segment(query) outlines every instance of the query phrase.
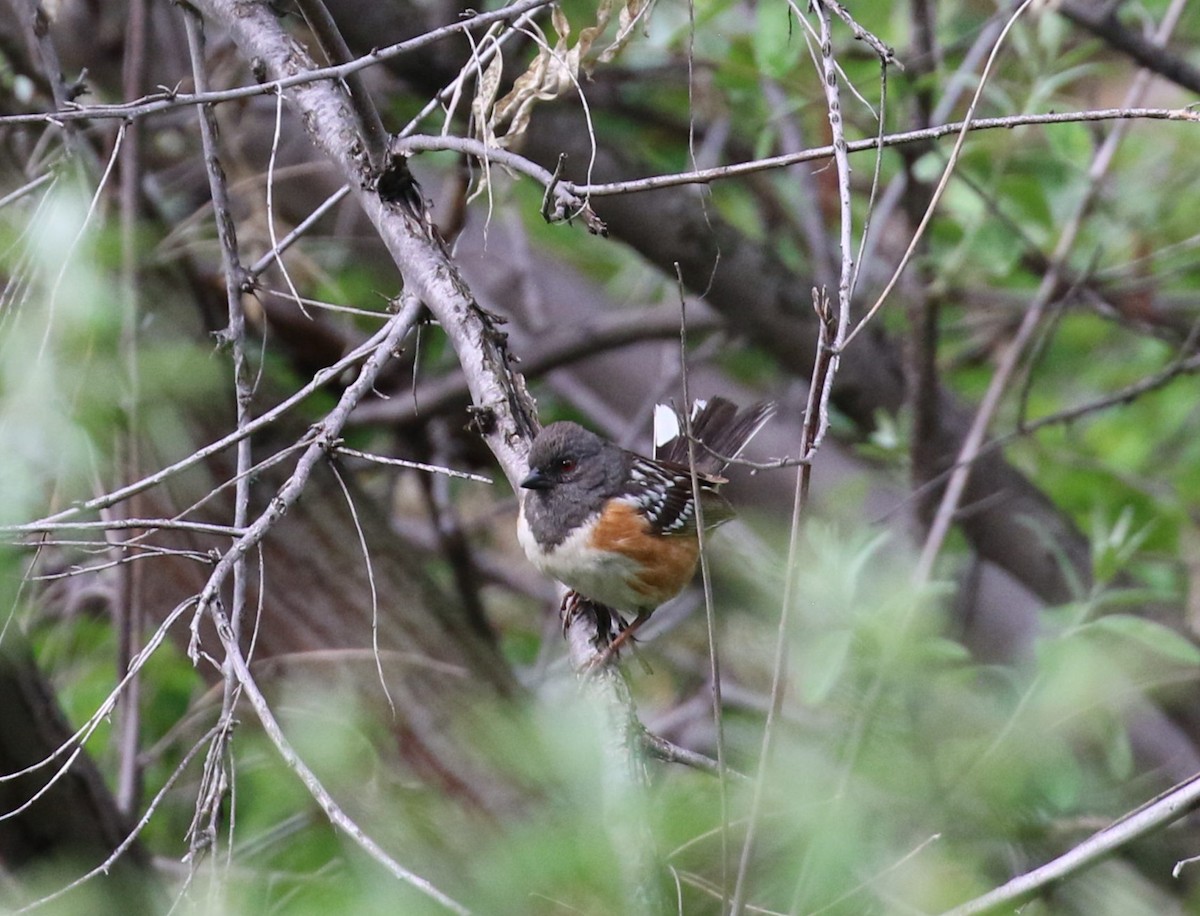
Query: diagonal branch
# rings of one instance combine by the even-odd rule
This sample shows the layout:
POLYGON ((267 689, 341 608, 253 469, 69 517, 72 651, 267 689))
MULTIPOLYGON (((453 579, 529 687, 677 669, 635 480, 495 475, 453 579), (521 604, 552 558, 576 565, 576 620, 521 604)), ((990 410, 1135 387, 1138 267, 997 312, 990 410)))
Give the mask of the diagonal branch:
POLYGON ((1114 49, 1128 55, 1143 68, 1196 93, 1200 93, 1200 71, 1183 57, 1170 52, 1156 38, 1144 36, 1122 24, 1115 14, 1112 3, 1099 3, 1092 0, 1064 0, 1056 7, 1059 14, 1102 39, 1114 49))
MULTIPOLYGON (((1088 184, 1071 217, 1066 223, 1049 260, 1050 265, 1014 336, 1004 352, 961 448, 914 571, 914 582, 926 582, 932 574, 934 563, 960 505, 967 481, 984 441, 988 428, 1028 343, 1059 288, 1062 271, 1079 235, 1128 126, 1128 122, 1120 121, 1094 154, 1087 173, 1088 184)), ((1125 100, 1127 107, 1137 106, 1150 83, 1151 71, 1141 70, 1129 88, 1125 100)), ((1177 23, 1183 4, 1176 0, 1168 11, 1155 37, 1156 44, 1164 44, 1177 23)))
MULTIPOLYGON (((334 80, 341 81, 358 72, 393 58, 416 51, 454 34, 508 20, 518 20, 525 15, 550 5, 553 0, 517 0, 513 4, 497 10, 479 13, 383 48, 378 48, 354 60, 321 68, 314 65, 300 72, 280 72, 276 77, 249 85, 203 94, 168 90, 137 101, 99 105, 70 105, 50 113, 30 113, 0 117, 0 124, 56 123, 100 119, 115 119, 123 121, 196 104, 209 104, 271 94, 313 81, 334 80)), ((211 6, 204 0, 194 4, 199 10, 211 11, 211 6)), ((285 40, 294 44, 294 40, 288 35, 285 40)))
MULTIPOLYGON (((329 82, 301 82, 288 89, 287 97, 315 144, 342 174, 400 270, 407 292, 423 301, 448 335, 463 368, 473 400, 476 424, 512 482, 524 473, 527 444, 535 429, 534 408, 520 376, 511 369, 504 334, 497 329, 498 320, 478 306, 450 258, 422 218, 389 192, 388 181, 392 173, 373 174, 361 143, 351 141, 359 134, 356 115, 344 92, 329 82)), ((284 30, 267 5, 236 3, 229 0, 200 0, 199 7, 227 27, 245 59, 260 62, 269 78, 285 83, 284 77, 303 74, 317 69, 307 54, 284 30)))
MULTIPOLYGON (((475 425, 513 485, 527 472, 527 451, 538 421, 522 377, 511 367, 506 336, 497 328, 502 319, 485 311, 476 302, 442 243, 433 233, 411 185, 403 186, 397 177, 406 171, 402 159, 393 156, 381 174, 372 169, 364 150, 354 110, 340 86, 326 82, 302 82, 284 95, 313 142, 349 185, 404 278, 406 306, 404 314, 393 320, 391 333, 322 424, 297 465, 296 471, 264 513, 220 560, 201 596, 200 605, 217 623, 228 656, 238 668, 239 681, 253 701, 253 687, 243 673, 237 644, 230 640, 219 598, 218 583, 235 559, 260 541, 304 485, 304 478, 339 433, 351 409, 370 388, 420 306, 428 308, 452 344, 470 391, 475 425)), ((244 59, 254 61, 271 80, 316 69, 306 52, 286 33, 268 5, 228 0, 198 0, 205 13, 226 27, 244 59)), ((641 758, 637 751, 632 704, 616 676, 592 679, 590 687, 612 716, 607 730, 614 766, 605 768, 615 781, 613 788, 641 784, 641 758)), ((317 791, 304 766, 272 729, 270 710, 263 703, 254 707, 287 763, 316 796, 317 791)), ((362 835, 351 830, 352 838, 399 877, 412 881, 362 835)), ((631 862, 646 846, 640 829, 625 831, 631 862)), ((352 826, 335 819, 335 823, 350 831, 352 826)), ((650 886, 637 879, 638 889, 650 886)))
POLYGON ((1200 797, 1200 775, 1188 779, 1103 829, 1057 858, 998 887, 981 896, 947 911, 943 916, 977 916, 985 913, 1012 912, 1045 888, 1097 863, 1119 849, 1185 816, 1194 809, 1200 797))

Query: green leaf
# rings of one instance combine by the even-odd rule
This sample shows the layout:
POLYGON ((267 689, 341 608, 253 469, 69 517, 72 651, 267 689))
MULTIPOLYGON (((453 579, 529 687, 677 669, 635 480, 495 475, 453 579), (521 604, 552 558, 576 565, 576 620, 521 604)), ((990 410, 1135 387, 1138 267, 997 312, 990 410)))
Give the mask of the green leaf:
POLYGON ((1124 781, 1130 779, 1134 772, 1134 761, 1132 745, 1128 732, 1121 717, 1113 715, 1101 723, 1104 733, 1103 744, 1105 762, 1113 778, 1124 781))
POLYGON ((762 3, 757 6, 753 44, 755 61, 764 74, 774 79, 781 79, 798 62, 803 44, 803 38, 794 27, 788 7, 762 3))
POLYGON ((947 638, 933 637, 924 641, 921 646, 924 658, 931 663, 938 663, 948 665, 960 665, 969 663, 972 658, 970 651, 962 644, 947 638))
POLYGON ((1083 773, 1077 758, 1064 746, 1054 745, 1046 754, 1042 765, 1034 772, 1034 783, 1040 795, 1053 811, 1062 812, 1072 811, 1078 805, 1083 781, 1083 773))
POLYGON ((1134 530, 1135 515, 1133 506, 1125 505, 1111 526, 1099 511, 1097 511, 1093 539, 1093 560, 1094 574, 1097 581, 1103 583, 1110 581, 1127 566, 1152 532, 1154 525, 1152 521, 1134 530))
POLYGON ((1200 648, 1173 630, 1145 618, 1124 614, 1112 614, 1097 619, 1080 627, 1079 632, 1101 632, 1135 644, 1155 654, 1189 665, 1200 665, 1200 648))
POLYGON ((800 671, 800 681, 801 695, 806 703, 816 705, 827 699, 845 668, 853 640, 853 632, 848 629, 834 629, 819 634, 805 644, 801 650, 797 665, 800 671))

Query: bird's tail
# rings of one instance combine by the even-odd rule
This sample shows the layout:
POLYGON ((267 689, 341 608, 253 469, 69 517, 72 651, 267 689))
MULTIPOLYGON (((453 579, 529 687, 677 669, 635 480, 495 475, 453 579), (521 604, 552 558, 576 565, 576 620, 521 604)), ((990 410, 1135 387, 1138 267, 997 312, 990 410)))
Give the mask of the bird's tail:
MULTIPOLYGON (((772 402, 760 402, 742 410, 727 399, 716 397, 706 401, 697 401, 692 405, 691 432, 695 443, 695 464, 697 473, 706 476, 719 476, 733 459, 737 458, 754 436, 774 413, 777 406, 772 402)), ((655 458, 661 461, 684 465, 688 465, 688 444, 684 417, 673 406, 659 405, 655 415, 655 458)))

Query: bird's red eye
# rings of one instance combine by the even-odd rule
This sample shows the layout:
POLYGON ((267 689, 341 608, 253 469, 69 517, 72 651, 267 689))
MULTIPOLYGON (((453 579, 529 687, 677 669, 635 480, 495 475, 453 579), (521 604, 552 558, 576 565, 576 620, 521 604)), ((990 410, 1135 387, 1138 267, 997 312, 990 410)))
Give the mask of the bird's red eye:
POLYGON ((576 467, 576 460, 569 458, 564 458, 559 460, 557 468, 560 473, 571 473, 576 467))

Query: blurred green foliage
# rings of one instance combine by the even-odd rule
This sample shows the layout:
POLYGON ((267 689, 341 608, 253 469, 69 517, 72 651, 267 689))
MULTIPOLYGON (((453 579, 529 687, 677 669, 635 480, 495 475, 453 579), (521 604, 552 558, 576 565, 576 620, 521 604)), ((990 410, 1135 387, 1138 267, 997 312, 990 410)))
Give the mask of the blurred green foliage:
MULTIPOLYGON (((1162 788, 1140 770, 1125 720, 1158 690, 1196 682, 1200 653, 1176 628, 1136 613, 1145 601, 1182 604, 1195 563, 1200 444, 1194 379, 1186 378, 1123 404, 1013 440, 1006 454, 1091 535, 1096 584, 1044 615, 1024 656, 1001 664, 971 658, 952 622, 950 586, 912 587, 910 550, 865 524, 854 524, 866 495, 847 486, 827 521, 806 524, 788 657, 788 695, 766 776, 758 850, 750 871, 751 903, 779 913, 937 912, 1067 848, 1162 788)), ((484 814, 397 766, 388 727, 354 695, 311 684, 292 685, 277 700, 288 736, 354 816, 405 863, 480 913, 623 913, 637 869, 630 825, 647 824, 664 894, 687 914, 717 913, 730 890, 753 799, 750 783, 653 762, 646 792, 614 772, 603 718, 564 675, 533 684, 525 703, 488 709, 466 740, 523 794, 513 808, 484 814)), ((0 250, 30 252, 4 265, 21 283, 0 317, 0 520, 24 521, 92 494, 134 409, 147 436, 179 436, 174 402, 210 391, 219 370, 207 346, 157 342, 126 353, 111 236, 83 229, 86 201, 57 193, 31 221, 0 220, 0 250)), ((967 402, 978 399, 991 377, 995 358, 1041 278, 1030 249, 1050 250, 1079 197, 1099 132, 1089 124, 973 135, 932 228, 922 265, 944 300, 940 342, 945 384, 967 402)), ((197 762, 169 795, 145 836, 200 913, 440 913, 430 901, 386 875, 333 829, 263 736, 248 723, 235 733, 224 845, 189 878, 178 863, 198 784, 197 762)), ((745 156, 778 152, 779 130, 763 97, 764 78, 787 88, 789 113, 813 146, 828 139, 827 116, 805 37, 783 5, 717 2, 660 7, 624 59, 630 67, 663 65, 690 51, 707 76, 697 106, 708 121, 727 118, 745 156)), ((1185 125, 1152 123, 1130 133, 1070 262, 1116 287, 1155 274, 1155 294, 1192 302, 1199 285, 1193 208, 1179 204, 1180 187, 1195 189, 1199 166, 1185 125)), ((1010 397, 996 423, 997 433, 1113 393, 1170 365, 1179 342, 1142 334, 1135 320, 1069 301, 1060 308, 1028 367, 1028 398, 1010 397)), ((1048 13, 1018 27, 983 100, 988 114, 1082 106, 1103 73, 1095 46, 1048 13)), ((1175 849, 1159 836, 1138 845, 1145 872, 1116 860, 1074 879, 1022 912, 1125 916, 1200 905, 1187 885, 1169 901, 1149 875, 1167 875, 1175 849)), ((33 626, 39 654, 73 723, 86 721, 113 686, 114 637, 108 622, 85 615, 33 626)), ((764 545, 774 564, 719 622, 729 680, 766 696, 783 573, 784 537, 777 533, 764 545)), ((578 232, 539 224, 540 191, 521 183, 510 197, 528 218, 530 239, 605 284, 619 302, 669 298, 675 285, 618 246, 580 245, 578 232)), ((168 743, 146 771, 148 793, 163 785, 186 748, 168 737, 189 710, 213 708, 185 654, 164 645, 143 672, 144 744, 168 743)), ((677 81, 633 81, 624 91, 637 117, 603 116, 598 123, 664 170, 689 167, 687 94, 677 81)), ((801 203, 786 174, 768 174, 758 186, 729 182, 710 194, 717 212, 803 270, 805 245, 763 202, 801 203)), ((941 7, 940 25, 954 34, 942 69, 918 84, 892 77, 886 116, 889 128, 903 124, 918 89, 940 87, 991 9, 967 3, 941 7)), ((631 675, 648 720, 705 693, 697 668, 675 676, 666 647, 651 676, 631 675)), ((728 695, 723 755, 732 770, 753 776, 758 763, 764 709, 728 695)), ((315 296, 368 302, 379 292, 370 273, 332 254, 315 296)), ((907 457, 909 417, 882 420, 863 454, 900 475, 907 457)), ((847 75, 872 105, 878 105, 877 62, 841 31, 837 50, 847 75)), ((861 22, 898 48, 910 39, 901 5, 858 4, 861 22)), ((760 384, 780 373, 759 350, 729 346, 719 359, 733 377, 760 384)), ((949 148, 942 144, 915 163, 916 179, 936 182, 949 148)), ((505 633, 510 658, 533 667, 536 636, 505 633)), ((876 129, 865 105, 846 99, 846 121, 859 137, 876 129)), ((103 723, 88 749, 112 773, 111 724, 103 723)), ((4 555, 4 605, 17 607, 18 562, 4 555)), ((872 159, 855 158, 856 212, 862 215, 872 159)), ((422 357, 443 368, 453 355, 432 331, 422 357)), ((907 318, 893 307, 880 320, 903 333, 907 318)), ((900 156, 883 156, 883 182, 898 175, 900 156)), ((943 568, 948 579, 965 556, 951 548, 943 568)), ((827 166, 811 164, 818 187, 828 193, 827 166)), ((571 3, 572 20, 587 20, 590 5, 571 3)), ((88 912, 76 901, 59 912, 88 912)))

